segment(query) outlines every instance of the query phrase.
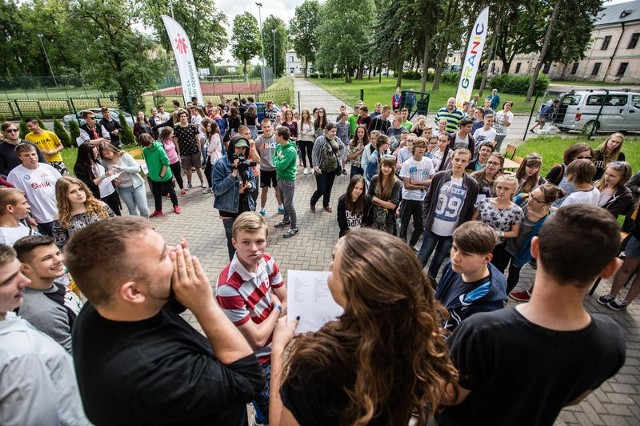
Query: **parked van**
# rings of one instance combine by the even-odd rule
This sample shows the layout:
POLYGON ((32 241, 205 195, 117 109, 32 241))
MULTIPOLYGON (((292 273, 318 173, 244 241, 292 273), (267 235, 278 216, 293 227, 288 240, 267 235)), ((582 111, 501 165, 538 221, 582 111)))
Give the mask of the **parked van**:
POLYGON ((553 124, 562 131, 574 130, 587 132, 640 131, 640 93, 627 91, 591 90, 570 91, 561 97, 559 107, 553 124))

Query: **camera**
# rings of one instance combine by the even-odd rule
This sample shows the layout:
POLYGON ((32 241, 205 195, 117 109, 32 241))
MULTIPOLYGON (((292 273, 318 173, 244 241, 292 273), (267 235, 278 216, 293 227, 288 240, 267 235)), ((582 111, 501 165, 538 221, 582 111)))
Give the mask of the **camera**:
POLYGON ((244 155, 238 155, 234 154, 232 159, 238 159, 239 161, 236 166, 236 167, 239 171, 243 172, 247 170, 251 167, 257 166, 257 162, 247 160, 244 155))

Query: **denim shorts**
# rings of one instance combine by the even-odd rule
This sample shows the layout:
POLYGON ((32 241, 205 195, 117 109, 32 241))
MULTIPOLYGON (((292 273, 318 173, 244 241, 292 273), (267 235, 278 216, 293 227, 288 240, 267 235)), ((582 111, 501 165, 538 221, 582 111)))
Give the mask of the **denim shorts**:
POLYGON ((631 236, 625 248, 625 256, 637 259, 640 259, 640 241, 637 237, 633 236, 631 236))

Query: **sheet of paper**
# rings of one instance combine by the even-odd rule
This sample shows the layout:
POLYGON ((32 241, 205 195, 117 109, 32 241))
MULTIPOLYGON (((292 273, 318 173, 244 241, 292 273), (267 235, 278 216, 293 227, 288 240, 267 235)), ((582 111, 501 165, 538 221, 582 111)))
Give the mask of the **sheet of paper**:
POLYGON ((113 185, 111 185, 111 182, 120 176, 122 172, 115 174, 107 177, 99 182, 98 186, 100 193, 101 198, 103 198, 107 196, 111 193, 112 193, 113 185))
POLYGON ((312 331, 316 331, 329 321, 333 320, 343 313, 343 310, 333 299, 327 284, 328 271, 311 271, 289 270, 287 284, 287 313, 288 321, 300 315, 300 320, 296 332, 301 333, 312 331))

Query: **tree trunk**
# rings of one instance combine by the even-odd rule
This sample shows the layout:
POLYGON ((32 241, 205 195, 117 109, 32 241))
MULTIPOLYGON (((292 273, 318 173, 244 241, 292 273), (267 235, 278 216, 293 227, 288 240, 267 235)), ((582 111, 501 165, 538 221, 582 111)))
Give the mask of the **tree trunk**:
POLYGON ((396 87, 401 87, 402 79, 403 65, 404 61, 403 59, 402 50, 399 43, 398 48, 398 52, 396 66, 396 87))
POLYGON ((425 47, 423 53, 423 74, 421 80, 421 86, 420 91, 425 93, 426 87, 426 83, 428 74, 429 54, 429 48, 431 37, 430 31, 427 31, 425 38, 425 47))
POLYGON ((482 99, 483 91, 487 82, 489 66, 491 62, 494 58, 496 53, 497 45, 497 40, 499 36, 500 25, 501 21, 501 17, 502 16, 498 15, 494 31, 490 48, 489 53, 487 64, 482 74, 482 79, 480 87, 479 92, 480 99, 482 99))
POLYGON ((308 74, 308 57, 306 56, 303 58, 305 59, 304 74, 304 78, 307 78, 308 74))
POLYGON ((563 0, 557 0, 555 5, 550 19, 548 25, 538 63, 537 63, 532 76, 527 94, 526 102, 530 102, 534 91, 537 80, 538 74, 542 66, 545 61, 548 48, 553 31, 557 22, 559 11, 562 6, 563 0))

